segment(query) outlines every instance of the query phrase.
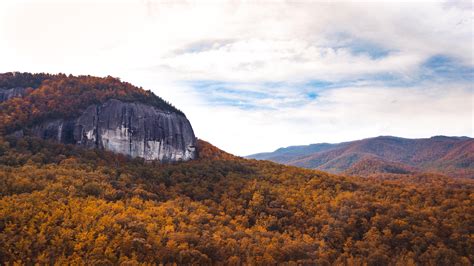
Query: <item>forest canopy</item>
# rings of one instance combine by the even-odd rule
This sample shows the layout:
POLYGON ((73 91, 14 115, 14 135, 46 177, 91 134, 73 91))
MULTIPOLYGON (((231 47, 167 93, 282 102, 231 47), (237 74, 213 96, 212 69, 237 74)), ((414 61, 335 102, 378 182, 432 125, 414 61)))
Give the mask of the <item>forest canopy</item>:
POLYGON ((77 76, 61 74, 54 75, 42 73, 38 74, 12 72, 8 73, 0 74, 0 89, 8 89, 20 87, 26 89, 24 97, 16 97, 0 103, 0 133, 10 133, 21 128, 24 128, 47 119, 76 117, 84 111, 89 105, 103 103, 112 98, 129 102, 139 102, 151 105, 164 111, 175 112, 184 115, 183 113, 167 102, 150 91, 139 88, 115 78, 109 76, 104 78, 89 76, 77 76))
POLYGON ((174 164, 147 163, 140 159, 132 159, 104 151, 83 149, 75 146, 58 144, 34 138, 7 137, 0 140, 0 256, 4 264, 22 263, 27 264, 99 264, 103 265, 149 263, 207 264, 216 263, 231 265, 249 264, 264 265, 277 263, 371 265, 471 265, 474 260, 474 197, 472 180, 457 180, 435 175, 420 175, 377 179, 337 176, 317 171, 285 166, 265 161, 246 160, 229 155, 203 141, 199 142, 200 160, 174 164))

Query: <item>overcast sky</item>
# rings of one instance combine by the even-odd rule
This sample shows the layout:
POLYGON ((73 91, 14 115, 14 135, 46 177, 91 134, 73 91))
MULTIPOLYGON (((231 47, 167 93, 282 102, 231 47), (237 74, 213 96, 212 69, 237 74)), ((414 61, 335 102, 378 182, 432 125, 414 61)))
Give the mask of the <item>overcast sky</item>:
POLYGON ((427 137, 435 135, 473 136, 474 99, 473 76, 473 9, 471 1, 373 2, 311 1, 145 1, 34 1, 0 0, 0 72, 16 71, 85 74, 104 76, 110 75, 152 91, 185 112, 198 137, 234 154, 241 155, 274 150, 279 147, 324 142, 339 142, 383 135, 407 137, 427 137))

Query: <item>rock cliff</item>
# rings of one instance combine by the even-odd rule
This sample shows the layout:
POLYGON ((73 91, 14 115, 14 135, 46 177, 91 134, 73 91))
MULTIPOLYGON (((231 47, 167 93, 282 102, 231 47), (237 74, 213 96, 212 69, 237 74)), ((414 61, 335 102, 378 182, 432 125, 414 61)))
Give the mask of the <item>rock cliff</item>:
POLYGON ((139 157, 149 160, 157 160, 169 162, 190 160, 196 158, 196 152, 195 148, 196 140, 191 125, 184 115, 162 110, 146 104, 134 102, 123 102, 113 98, 102 104, 89 106, 78 118, 65 120, 61 119, 52 120, 38 124, 32 128, 31 132, 41 138, 54 140, 67 144, 75 144, 90 148, 99 148, 134 157, 139 157))
POLYGON ((74 144, 89 148, 103 149, 133 157, 170 162, 191 160, 197 157, 196 147, 196 139, 190 123, 182 112, 150 91, 146 91, 131 84, 109 76, 103 78, 90 76, 77 76, 61 74, 54 75, 43 73, 37 74, 14 72, 0 74, 0 134, 11 134, 16 136, 31 135, 68 144, 74 144), (18 98, 14 102, 11 98, 18 98))
POLYGON ((14 88, 6 89, 0 88, 0 102, 2 102, 10 99, 15 97, 19 97, 23 96, 26 90, 26 88, 18 87, 14 88))

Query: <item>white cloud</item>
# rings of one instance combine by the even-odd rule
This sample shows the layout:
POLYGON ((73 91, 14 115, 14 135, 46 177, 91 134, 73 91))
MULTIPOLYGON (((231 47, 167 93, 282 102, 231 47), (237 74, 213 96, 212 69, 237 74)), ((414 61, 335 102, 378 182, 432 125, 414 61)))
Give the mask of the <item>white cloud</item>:
POLYGON ((61 1, 57 0, 31 1, 3 0, 0 5, 0 71, 61 72, 77 74, 112 75, 155 92, 184 111, 192 122, 198 136, 234 153, 243 154, 274 149, 280 146, 328 141, 341 141, 386 134, 415 137, 439 134, 473 136, 472 126, 473 82, 462 80, 456 83, 430 83, 422 78, 424 62, 435 55, 447 56, 467 68, 474 67, 473 56, 472 3, 468 1, 443 2, 355 1, 302 1, 298 3, 283 1, 125 1, 61 1), (206 91, 190 86, 196 81, 211 80, 230 84, 237 91, 267 93, 270 97, 254 97, 250 94, 232 94, 216 91, 206 91), (317 90, 318 98, 311 100, 306 97, 309 80, 324 80, 338 83, 338 89, 317 90), (235 106, 217 105, 208 99, 213 96, 269 108, 246 110, 235 106), (400 83, 418 81, 408 87, 395 87, 382 79, 371 79, 379 75, 391 75, 400 83), (268 82, 282 82, 277 86, 265 85, 268 82))
POLYGON ((395 73, 400 74, 413 72, 425 59, 417 55, 395 52, 383 58, 373 59, 368 55, 355 55, 347 48, 319 47, 311 44, 306 41, 297 39, 285 41, 261 40, 251 39, 233 42, 229 44, 221 45, 214 43, 211 49, 197 52, 193 51, 164 58, 161 62, 159 70, 165 71, 170 69, 182 79, 198 80, 202 79, 236 81, 286 81, 290 80, 299 81, 310 79, 337 80, 357 77, 363 75, 386 73, 395 73))
POLYGON ((315 101, 307 102, 303 105, 269 110, 248 110, 230 107, 211 107, 191 109, 187 112, 188 116, 193 123, 196 131, 202 138, 211 140, 215 144, 224 149, 243 155, 265 151, 271 151, 283 146, 300 145, 321 142, 339 142, 383 135, 391 135, 415 138, 436 135, 473 135, 472 115, 473 93, 464 85, 453 85, 449 89, 431 84, 418 88, 350 87, 323 91, 315 101))
POLYGON ((434 54, 441 53, 457 57, 467 64, 472 64, 472 10, 435 3, 389 3, 325 2, 289 4, 282 2, 251 2, 230 1, 219 4, 206 1, 204 5, 193 2, 148 1, 131 1, 112 3, 105 1, 90 2, 68 1, 19 1, 7 0, 2 2, 2 12, 0 18, 1 56, 15 55, 11 61, 2 61, 1 68, 9 70, 13 65, 19 69, 60 69, 64 71, 88 72, 93 71, 113 72, 117 70, 166 64, 182 68, 180 77, 191 71, 205 77, 212 73, 208 66, 217 66, 222 77, 232 77, 237 63, 244 63, 238 77, 258 71, 263 75, 269 72, 289 70, 308 72, 332 62, 332 65, 354 63, 356 68, 375 68, 372 61, 362 57, 355 58, 344 51, 333 51, 333 46, 345 41, 333 36, 343 33, 348 36, 364 39, 397 52, 392 61, 399 61, 401 68, 414 64, 434 54), (175 54, 174 52, 197 42, 204 42, 213 40, 232 40, 228 45, 196 54, 175 54), (293 70, 293 59, 305 60, 305 65, 293 70), (217 63, 218 56, 222 56, 221 62, 217 63), (191 64, 188 68, 182 69, 185 64, 191 64), (328 55, 321 56, 326 50, 328 55), (274 69, 279 67, 288 69, 274 69))

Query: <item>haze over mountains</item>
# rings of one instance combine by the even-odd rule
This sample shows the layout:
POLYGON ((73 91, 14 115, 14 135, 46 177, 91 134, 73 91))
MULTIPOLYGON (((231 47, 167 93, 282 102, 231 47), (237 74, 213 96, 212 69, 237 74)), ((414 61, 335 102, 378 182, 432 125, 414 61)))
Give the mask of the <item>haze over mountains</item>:
POLYGON ((474 139, 467 137, 453 137, 439 136, 423 139, 410 139, 388 136, 382 136, 373 138, 334 144, 324 143, 301 146, 293 146, 278 149, 273 152, 254 154, 246 157, 255 159, 266 160, 301 167, 321 170, 333 173, 341 173, 353 175, 368 175, 384 173, 397 174, 406 174, 420 172, 434 172, 456 177, 465 177, 474 178, 474 139))

